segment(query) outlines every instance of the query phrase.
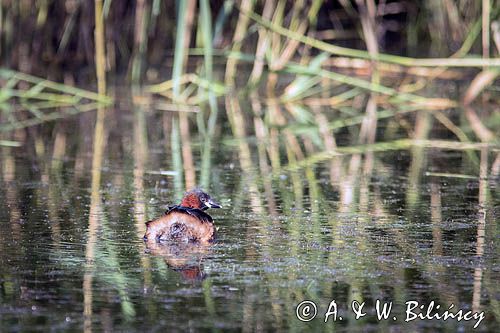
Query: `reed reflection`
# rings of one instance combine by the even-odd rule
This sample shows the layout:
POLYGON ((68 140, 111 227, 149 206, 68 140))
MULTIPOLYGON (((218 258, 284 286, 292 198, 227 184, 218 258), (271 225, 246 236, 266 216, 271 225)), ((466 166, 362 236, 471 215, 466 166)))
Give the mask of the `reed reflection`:
POLYGON ((441 228, 442 220, 442 202, 441 198, 440 185, 435 181, 433 181, 430 186, 431 186, 431 198, 430 202, 431 218, 432 225, 433 245, 433 254, 439 256, 443 256, 442 232, 441 228))
POLYGON ((487 148, 483 148, 481 151, 479 178, 478 211, 477 215, 478 217, 476 244, 476 258, 478 261, 477 266, 474 271, 473 295, 472 300, 472 309, 476 312, 480 310, 481 306, 481 295, 483 272, 483 261, 486 233, 486 222, 488 211, 488 154, 489 152, 487 148))
MULTIPOLYGON (((21 220, 21 214, 17 190, 13 184, 14 179, 15 181, 16 170, 16 166, 13 154, 12 153, 12 148, 6 147, 1 147, 2 165, 2 173, 7 205, 8 209, 10 222, 9 225, 14 240, 19 241, 22 235, 20 222, 21 220)), ((8 233, 1 233, 6 235, 8 233)))
MULTIPOLYGON (((93 302, 93 292, 92 287, 95 265, 95 252, 97 233, 100 223, 100 216, 102 216, 101 199, 100 189, 101 183, 101 172, 103 164, 103 156, 106 143, 105 126, 105 120, 106 110, 103 106, 99 106, 97 110, 96 121, 94 131, 92 162, 91 191, 91 198, 85 255, 85 265, 83 286, 84 300, 84 332, 92 332, 93 302)), ((97 86, 99 95, 106 96, 106 85, 105 60, 106 59, 103 5, 103 0, 95 0, 94 12, 95 28, 94 38, 95 48, 95 66, 97 81, 97 86)))
MULTIPOLYGON (((134 215, 136 234, 139 240, 146 231, 146 223, 148 219, 147 212, 147 208, 145 194, 144 180, 145 168, 148 164, 149 158, 149 154, 146 116, 142 106, 135 102, 139 98, 137 89, 134 87, 133 109, 134 107, 133 138, 134 143, 133 147, 134 167, 133 171, 134 185, 134 215)), ((150 258, 146 256, 141 256, 141 266, 143 270, 144 284, 143 289, 147 291, 151 289, 152 283, 151 265, 150 258)), ((148 306, 151 310, 151 305, 149 302, 148 306)), ((142 251, 141 247, 138 251, 142 251)))
MULTIPOLYGON (((413 146, 411 149, 411 154, 412 158, 408 178, 408 185, 406 195, 406 203, 409 209, 408 212, 411 213, 417 206, 420 200, 420 190, 422 170, 425 165, 425 148, 420 146, 413 146)), ((413 139, 416 140, 422 140, 427 139, 431 128, 432 120, 428 112, 422 111, 417 114, 413 139)))
POLYGON ((180 273, 183 278, 187 281, 193 282, 203 280, 206 276, 203 267, 203 261, 211 252, 210 246, 200 244, 196 244, 173 242, 165 242, 159 243, 154 239, 146 241, 146 247, 148 252, 155 256, 161 257, 169 268, 180 273))
POLYGON ((97 118, 95 126, 92 161, 91 180, 91 197, 85 255, 85 266, 83 282, 84 304, 84 332, 92 332, 93 312, 92 308, 93 304, 93 288, 92 288, 95 269, 95 250, 97 238, 97 233, 102 215, 101 198, 100 188, 101 182, 101 175, 103 163, 103 155, 106 144, 105 139, 105 128, 104 124, 106 109, 100 106, 97 111, 97 118))
POLYGON ((145 233, 145 224, 147 220, 146 203, 144 192, 144 180, 145 168, 148 162, 148 151, 147 128, 144 111, 140 106, 135 106, 133 128, 133 137, 134 143, 133 148, 134 166, 134 170, 133 174, 134 178, 134 215, 136 224, 137 234, 139 237, 145 233))

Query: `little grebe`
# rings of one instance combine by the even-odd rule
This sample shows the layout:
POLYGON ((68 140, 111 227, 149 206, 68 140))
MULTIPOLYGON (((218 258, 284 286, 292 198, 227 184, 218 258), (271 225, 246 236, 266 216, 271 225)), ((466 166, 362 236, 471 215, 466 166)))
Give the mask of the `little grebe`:
POLYGON ((221 206, 217 203, 207 194, 199 189, 195 189, 185 193, 184 197, 179 205, 173 206, 162 216, 155 220, 146 223, 147 229, 143 240, 150 241, 155 240, 156 242, 170 240, 197 243, 208 243, 214 240, 215 232, 215 228, 211 216, 203 211, 209 208, 221 208, 221 206))

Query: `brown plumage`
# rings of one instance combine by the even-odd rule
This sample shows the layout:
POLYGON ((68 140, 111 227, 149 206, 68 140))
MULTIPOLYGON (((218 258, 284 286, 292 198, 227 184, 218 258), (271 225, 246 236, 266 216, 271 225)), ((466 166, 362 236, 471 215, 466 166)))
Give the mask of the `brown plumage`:
POLYGON ((170 207, 168 211, 162 216, 155 220, 146 223, 147 229, 144 238, 147 242, 154 241, 158 242, 171 240, 175 241, 197 243, 208 243, 214 240, 215 234, 215 228, 211 216, 203 211, 209 208, 220 208, 221 206, 217 203, 207 194, 200 190, 196 189, 186 193, 180 205, 170 207))

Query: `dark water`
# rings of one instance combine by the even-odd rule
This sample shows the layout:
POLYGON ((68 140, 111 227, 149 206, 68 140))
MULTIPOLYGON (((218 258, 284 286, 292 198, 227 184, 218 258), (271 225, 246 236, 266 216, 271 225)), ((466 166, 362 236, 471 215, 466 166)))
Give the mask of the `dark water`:
MULTIPOLYGON (((327 158, 293 168, 289 166, 286 147, 279 147, 280 170, 268 163, 263 166, 259 151, 263 144, 256 139, 235 140, 225 122, 212 135, 210 164, 203 164, 203 150, 208 139, 191 128, 191 145, 197 180, 208 169, 207 191, 225 207, 211 212, 218 227, 218 242, 210 247, 167 245, 147 248, 142 240, 145 222, 159 215, 182 194, 182 178, 174 170, 171 130, 173 113, 131 111, 126 109, 109 111, 99 191, 92 190, 92 150, 94 114, 86 114, 30 129, 16 139, 23 142, 22 148, 2 148, 0 207, 0 331, 184 331, 188 330, 279 331, 471 331, 483 313, 477 331, 496 331, 500 323, 499 289, 500 277, 498 228, 499 208, 499 186, 489 173, 498 150, 468 151, 413 147, 372 153, 346 154, 340 158, 327 158), (406 303, 412 301, 427 307, 433 301, 442 308, 431 314, 462 310, 479 315, 469 320, 406 320, 406 303), (306 299, 317 304, 317 317, 309 322, 298 321, 295 307, 306 299), (394 303, 388 320, 377 320, 375 309, 377 300, 394 303), (327 309, 333 299, 338 307, 337 321, 324 322, 327 309), (354 301, 364 303, 365 316, 356 320, 350 304, 354 301)), ((305 158, 316 155, 305 147, 305 158)))

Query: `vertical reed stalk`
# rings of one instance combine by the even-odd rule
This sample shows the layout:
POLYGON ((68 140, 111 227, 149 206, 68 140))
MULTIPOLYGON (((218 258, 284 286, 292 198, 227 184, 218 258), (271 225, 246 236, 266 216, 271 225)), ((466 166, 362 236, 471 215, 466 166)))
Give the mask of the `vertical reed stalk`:
MULTIPOLYGON (((241 41, 244 37, 246 33, 248 26, 249 21, 249 17, 243 13, 252 11, 254 6, 255 0, 242 0, 240 13, 238 19, 236 28, 233 37, 233 41, 232 52, 236 53, 241 50, 241 41)), ((226 66, 225 79, 226 85, 230 86, 234 86, 235 80, 236 68, 239 61, 235 58, 230 57, 227 61, 226 66)))
POLYGON ((490 50, 490 11, 491 13, 490 4, 490 0, 482 0, 482 52, 483 58, 489 58, 490 50))
MULTIPOLYGON (((217 101, 214 91, 210 89, 205 93, 208 93, 208 100, 211 112, 208 121, 208 127, 205 135, 202 155, 200 179, 200 185, 206 189, 209 185, 210 178, 211 148, 212 138, 214 134, 218 112, 217 101)), ((213 48, 212 25, 210 5, 208 0, 200 0, 200 18, 202 30, 204 53, 205 78, 210 83, 213 79, 213 48)))
POLYGON ((94 33, 95 51, 95 58, 96 72, 98 88, 98 93, 102 95, 106 95, 106 85, 105 64, 106 60, 105 53, 105 40, 103 8, 103 0, 95 0, 95 29, 94 33))
MULTIPOLYGON (((292 58, 301 42, 293 39, 286 38, 285 45, 282 49, 273 44, 273 49, 276 48, 280 51, 275 58, 273 56, 273 60, 270 66, 272 70, 278 70, 282 69, 287 62, 292 58)), ((299 11, 301 11, 303 6, 303 1, 295 1, 292 11, 292 16, 289 28, 292 31, 301 35, 304 35, 307 29, 308 25, 307 19, 300 19, 299 11)), ((278 21, 281 22, 282 18, 280 17, 278 21)))
MULTIPOLYGON (((106 94, 105 60, 104 41, 104 27, 102 7, 102 0, 95 0, 95 59, 98 88, 98 92, 101 96, 106 94)), ((92 169, 94 170, 102 167, 102 158, 104 146, 104 128, 105 108, 99 105, 97 112, 97 118, 95 126, 94 141, 94 151, 92 169)), ((100 186, 100 171, 92 180, 96 183, 91 184, 97 188, 100 186)))
MULTIPOLYGON (((92 164, 91 203, 89 217, 88 235, 86 249, 86 265, 83 284, 84 296, 84 332, 92 332, 92 306, 93 292, 92 288, 95 254, 95 246, 99 224, 99 216, 101 209, 101 199, 99 190, 101 181, 101 172, 105 140, 104 139, 104 115, 105 109, 99 106, 97 113, 97 120, 95 126, 92 164)), ((102 0, 95 0, 95 30, 94 34, 95 40, 95 57, 98 93, 104 95, 106 94, 105 63, 104 40, 104 26, 102 10, 102 0)))
POLYGON ((134 84, 139 83, 141 77, 142 71, 142 65, 144 61, 145 54, 147 47, 147 34, 149 19, 148 13, 150 12, 149 7, 146 0, 138 0, 136 6, 135 26, 134 37, 134 54, 132 60, 132 70, 131 79, 134 84))
POLYGON ((177 16, 176 36, 173 68, 172 73, 173 89, 174 99, 178 99, 182 88, 181 79, 187 61, 188 55, 187 51, 190 44, 191 34, 191 30, 193 22, 196 0, 184 0, 182 1, 178 1, 177 16))
MULTIPOLYGON (((377 63, 374 59, 378 58, 379 52, 379 48, 375 21, 377 8, 374 0, 357 0, 358 6, 361 12, 361 23, 368 51, 372 58, 371 65, 371 69, 372 73, 371 82, 373 86, 378 86, 380 82, 380 77, 377 63)), ((369 143, 374 143, 375 139, 377 124, 377 104, 376 100, 377 94, 372 92, 366 107, 366 113, 360 131, 360 142, 369 143)), ((367 161, 370 161, 373 156, 367 153, 367 161)))
MULTIPOLYGON (((179 1, 177 26, 174 60, 173 75, 173 88, 174 100, 179 101, 181 89, 181 77, 184 71, 185 65, 187 61, 188 55, 185 51, 189 48, 191 37, 191 33, 193 22, 196 4, 195 0, 187 0, 185 1, 179 1)), ((182 112, 179 115, 179 121, 182 144, 182 153, 185 170, 185 176, 186 188, 194 187, 196 182, 192 154, 191 142, 188 117, 186 113, 182 112)))
MULTIPOLYGON (((239 138, 245 138, 245 129, 243 116, 238 102, 235 98, 226 96, 226 110, 234 135, 239 138)), ((238 22, 233 37, 233 45, 231 51, 236 53, 241 50, 241 41, 246 33, 249 21, 249 17, 243 14, 243 11, 252 11, 255 0, 243 0, 241 6, 241 10, 238 18, 238 22)), ((235 82, 235 77, 238 61, 236 58, 231 57, 226 61, 225 82, 227 86, 234 86, 235 82)), ((250 151, 247 152, 248 147, 242 147, 244 158, 240 158, 244 161, 250 156, 250 151)))
POLYGON ((3 2, 0 2, 0 59, 2 58, 3 52, 3 38, 5 28, 4 25, 5 24, 4 19, 3 2))
MULTIPOLYGON (((264 27, 260 27, 258 32, 259 36, 257 47, 255 54, 255 60, 249 81, 250 85, 256 85, 260 79, 263 71, 264 65, 264 57, 270 42, 269 33, 264 27)), ((273 10, 275 6, 275 0, 266 0, 264 6, 262 17, 267 20, 270 20, 272 16, 273 10)))

